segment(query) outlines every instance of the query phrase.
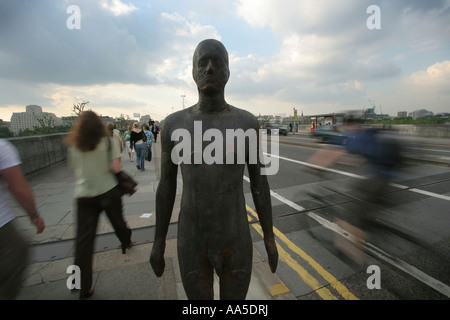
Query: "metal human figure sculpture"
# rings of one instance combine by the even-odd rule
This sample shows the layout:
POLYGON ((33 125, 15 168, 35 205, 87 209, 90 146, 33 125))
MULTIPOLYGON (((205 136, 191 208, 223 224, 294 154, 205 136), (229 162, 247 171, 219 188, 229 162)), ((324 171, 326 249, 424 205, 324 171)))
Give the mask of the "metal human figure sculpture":
MULTIPOLYGON (((262 165, 260 161, 249 163, 248 156, 251 147, 247 138, 244 146, 246 159, 244 163, 229 164, 197 162, 198 157, 193 146, 182 158, 194 160, 177 163, 173 158, 173 151, 178 141, 172 141, 173 133, 179 129, 193 136, 197 133, 194 126, 201 123, 201 134, 212 129, 225 136, 229 129, 259 130, 257 119, 249 112, 231 106, 225 101, 224 90, 230 74, 227 51, 221 42, 209 39, 199 43, 193 57, 193 76, 198 88, 199 98, 197 103, 191 107, 172 114, 165 119, 162 131, 161 175, 156 194, 156 230, 150 260, 153 270, 158 277, 162 276, 165 267, 164 254, 166 237, 176 195, 178 164, 181 168, 183 184, 181 205, 178 224, 178 255, 182 280, 188 299, 200 300, 214 298, 213 289, 213 273, 215 269, 220 281, 220 299, 242 300, 246 297, 251 278, 253 245, 251 239, 243 189, 243 176, 246 163, 247 165, 252 196, 264 234, 264 241, 270 267, 272 272, 276 271, 278 255, 273 232, 271 199, 267 177, 261 173, 262 165)), ((224 155, 234 157, 239 150, 224 147, 224 155)), ((203 139, 201 146, 203 151, 207 145, 203 139)))

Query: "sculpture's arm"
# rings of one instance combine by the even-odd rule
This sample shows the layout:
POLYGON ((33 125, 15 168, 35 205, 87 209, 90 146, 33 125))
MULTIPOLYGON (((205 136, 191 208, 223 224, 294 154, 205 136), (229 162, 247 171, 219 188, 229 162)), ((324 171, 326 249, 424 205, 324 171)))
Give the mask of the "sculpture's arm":
POLYGON ((273 274, 276 270, 278 261, 278 254, 273 231, 271 198, 270 191, 266 175, 261 175, 261 168, 259 164, 248 164, 248 169, 250 181, 251 191, 256 210, 264 235, 264 241, 268 257, 270 267, 273 274))
POLYGON ((164 254, 165 248, 165 242, 174 204, 176 194, 178 166, 172 162, 170 150, 171 142, 169 132, 163 132, 161 141, 162 145, 161 162, 161 175, 156 194, 156 212, 155 235, 154 241, 150 258, 150 262, 155 273, 159 278, 163 274, 165 266, 164 254))

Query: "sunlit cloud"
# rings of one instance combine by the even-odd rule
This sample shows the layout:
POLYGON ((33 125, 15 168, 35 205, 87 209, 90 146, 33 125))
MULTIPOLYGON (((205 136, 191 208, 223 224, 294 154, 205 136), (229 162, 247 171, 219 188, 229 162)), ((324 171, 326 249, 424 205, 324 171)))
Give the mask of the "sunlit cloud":
POLYGON ((102 7, 110 11, 116 16, 125 15, 137 10, 137 8, 132 4, 126 4, 122 2, 119 0, 103 0, 102 3, 102 7))

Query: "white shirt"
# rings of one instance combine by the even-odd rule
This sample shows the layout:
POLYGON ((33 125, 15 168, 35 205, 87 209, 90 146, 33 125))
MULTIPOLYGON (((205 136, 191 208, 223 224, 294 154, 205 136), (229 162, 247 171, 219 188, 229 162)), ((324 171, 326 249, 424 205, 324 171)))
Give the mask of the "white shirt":
MULTIPOLYGON (((21 162, 17 149, 8 141, 0 138, 0 172, 4 170, 21 164, 21 162)), ((14 219, 15 215, 11 208, 8 195, 9 191, 8 187, 5 181, 2 180, 0 175, 0 228, 6 224, 14 219)))

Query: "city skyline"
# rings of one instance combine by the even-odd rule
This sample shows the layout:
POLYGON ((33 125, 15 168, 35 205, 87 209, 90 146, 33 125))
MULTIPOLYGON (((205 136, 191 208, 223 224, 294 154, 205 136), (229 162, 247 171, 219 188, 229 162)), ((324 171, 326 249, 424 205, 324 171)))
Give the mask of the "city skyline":
POLYGON ((293 107, 307 115, 376 107, 376 112, 396 116, 398 112, 426 109, 435 113, 450 112, 450 49, 450 0, 422 1, 370 1, 342 0, 337 2, 284 0, 282 6, 273 0, 217 1, 125 1, 115 0, 87 1, 46 1, 32 2, 20 1, 0 1, 0 95, 0 120, 9 121, 13 112, 22 112, 26 105, 36 104, 59 117, 72 115, 72 104, 89 101, 89 107, 98 113, 115 117, 137 113, 148 114, 155 120, 161 120, 168 114, 197 103, 197 91, 192 76, 192 54, 199 41, 212 37, 223 42, 230 55, 230 79, 225 91, 227 102, 256 114, 293 114, 293 107))

